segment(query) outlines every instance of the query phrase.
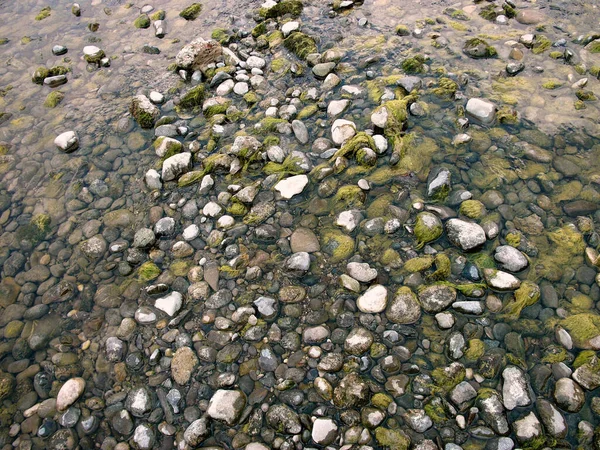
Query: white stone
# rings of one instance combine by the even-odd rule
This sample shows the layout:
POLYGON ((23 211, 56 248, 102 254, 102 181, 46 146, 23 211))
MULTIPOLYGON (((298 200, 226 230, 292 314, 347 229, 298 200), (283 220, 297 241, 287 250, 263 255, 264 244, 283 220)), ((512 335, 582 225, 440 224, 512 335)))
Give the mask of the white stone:
POLYGON ((172 156, 167 159, 163 162, 162 171, 162 177, 163 181, 170 181, 175 179, 179 176, 188 171, 188 170, 191 165, 192 154, 188 152, 184 152, 172 156))
POLYGON ((340 284, 345 288, 351 291, 359 293, 361 288, 359 282, 353 278, 345 274, 341 274, 343 275, 340 275, 340 284))
POLYGON ((349 105, 351 100, 345 99, 341 100, 335 100, 330 102, 327 109, 327 112, 330 117, 335 117, 343 113, 349 105))
POLYGON ((221 213, 222 209, 220 205, 215 202, 208 202, 204 207, 202 213, 206 216, 211 217, 215 217, 221 213))
POLYGON ((377 127, 381 128, 385 128, 386 125, 388 120, 389 114, 387 108, 383 107, 384 108, 379 108, 374 111, 371 116, 371 122, 377 127))
POLYGON ((290 256, 286 262, 286 268, 291 270, 306 271, 310 268, 310 255, 306 252, 297 252, 290 256))
POLYGON ((346 268, 350 276, 359 281, 367 283, 373 280, 377 277, 378 273, 376 269, 370 267, 368 263, 349 262, 346 268))
POLYGON ((157 156, 162 158, 166 155, 169 150, 171 150, 177 153, 180 152, 183 146, 178 140, 165 136, 161 136, 156 140, 155 147, 155 152, 157 156))
POLYGON ((85 389, 86 383, 83 378, 78 377, 70 379, 62 386, 57 395, 56 402, 56 409, 59 411, 64 411, 70 406, 81 396, 85 389))
POLYGON ((282 197, 286 199, 290 199, 294 196, 301 193, 309 182, 307 175, 297 175, 285 179, 280 181, 275 185, 274 189, 280 193, 282 197))
POLYGON ((267 149, 267 156, 269 160, 274 162, 281 163, 284 161, 286 155, 284 151, 281 147, 277 146, 272 146, 267 149))
POLYGON ((446 222, 446 228, 448 239, 455 245, 461 248, 462 250, 467 251, 471 250, 485 243, 486 239, 485 232, 481 226, 472 222, 467 222, 460 219, 451 219, 446 222))
POLYGON ((318 418, 314 421, 311 436, 315 443, 322 445, 328 445, 332 443, 337 436, 337 432, 338 428, 336 424, 332 419, 326 418, 318 418))
POLYGON ((154 306, 158 309, 164 312, 172 317, 174 315, 181 309, 183 302, 182 295, 178 292, 172 292, 172 293, 164 297, 157 299, 154 306))
POLYGON ((451 329, 455 322, 454 316, 451 313, 447 312, 440 312, 435 315, 435 318, 437 322, 439 327, 442 329, 451 329))
POLYGON ((210 191, 210 190, 214 184, 214 180, 210 174, 206 174, 203 178, 201 182, 199 190, 199 194, 201 195, 205 194, 210 191))
POLYGON ((265 67, 266 63, 266 61, 262 58, 255 56, 250 56, 246 61, 247 66, 250 68, 257 68, 261 69, 265 67))
POLYGON ((246 82, 239 82, 234 85, 233 91, 238 95, 242 96, 246 94, 249 90, 248 83, 246 82))
POLYGON ((467 102, 466 109, 467 115, 468 115, 484 124, 489 124, 493 122, 495 117, 496 109, 495 104, 485 100, 477 98, 472 98, 467 102))
POLYGON ((85 56, 94 58, 95 57, 99 57, 103 52, 99 47, 91 45, 92 46, 85 46, 83 49, 83 53, 85 56))
POLYGON ((290 33, 299 29, 300 25, 299 22, 295 21, 289 21, 291 22, 287 22, 281 27, 281 31, 285 37, 289 36, 290 33))
POLYGON ((222 215, 217 221, 217 227, 220 229, 230 229, 235 224, 235 220, 232 216, 226 215, 222 215))
POLYGON ((233 89, 235 84, 234 80, 230 79, 228 79, 219 84, 219 85, 216 90, 216 95, 219 96, 225 96, 229 94, 233 89))
POLYGON ((491 288, 497 290, 503 291, 504 290, 513 290, 519 288, 521 283, 519 279, 512 275, 506 272, 494 269, 487 268, 483 270, 486 281, 491 288))
POLYGON ((151 169, 146 172, 145 177, 145 181, 147 185, 150 189, 161 189, 162 187, 162 183, 160 178, 160 174, 155 170, 151 169))
POLYGON ((387 289, 381 285, 373 285, 363 295, 358 298, 357 302, 357 306, 360 311, 366 313, 379 313, 385 310, 387 303, 387 289))
POLYGON ((341 145, 347 140, 355 136, 357 131, 356 126, 353 122, 343 119, 338 119, 333 122, 331 130, 333 142, 337 145, 341 145))
POLYGON ((346 231, 351 232, 355 229, 363 218, 362 214, 357 210, 350 210, 348 211, 344 211, 340 213, 336 219, 336 225, 337 225, 345 229, 346 231))
POLYGON ((192 224, 184 229, 182 235, 183 239, 187 241, 189 241, 193 240, 198 237, 200 231, 198 226, 196 224, 192 224))
POLYGON ((245 395, 241 391, 233 390, 228 390, 218 389, 213 395, 209 403, 207 411, 207 415, 213 419, 226 421, 225 422, 230 425, 234 425, 237 421, 246 403, 245 395))
POLYGON ((66 153, 74 152, 79 146, 79 140, 77 134, 73 131, 68 131, 59 135, 55 138, 54 143, 58 149, 66 153))
POLYGON ((155 104, 162 104, 164 101, 164 95, 156 91, 151 91, 149 95, 149 100, 155 104))
POLYGON ((382 135, 374 135, 373 137, 374 143, 375 141, 376 150, 378 154, 382 154, 386 152, 388 148, 388 140, 382 135))

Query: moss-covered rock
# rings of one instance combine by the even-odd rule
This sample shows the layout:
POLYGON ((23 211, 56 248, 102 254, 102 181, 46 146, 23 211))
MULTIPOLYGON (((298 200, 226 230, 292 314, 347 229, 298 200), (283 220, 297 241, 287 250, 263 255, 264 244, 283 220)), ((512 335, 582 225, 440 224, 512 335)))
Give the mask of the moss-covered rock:
POLYGON ((63 99, 64 99, 64 95, 62 92, 58 91, 53 91, 48 94, 44 103, 44 106, 48 108, 53 108, 60 104, 63 99))
POLYGON ((398 26, 397 24, 395 31, 398 36, 409 36, 411 33, 409 27, 405 25, 401 24, 399 24, 398 26))
POLYGON ((378 444, 382 447, 391 450, 408 450, 411 442, 409 436, 399 429, 392 429, 381 427, 375 428, 375 438, 378 444))
POLYGON ((189 6, 180 12, 179 16, 189 21, 193 21, 194 20, 198 17, 202 10, 202 5, 199 3, 194 3, 189 6))
POLYGON ((18 228, 16 232, 16 237, 18 241, 25 240, 36 244, 44 240, 50 231, 51 219, 49 215, 45 214, 40 214, 33 217, 29 223, 18 228))
POLYGON ((437 253, 434 259, 434 263, 437 270, 427 277, 428 280, 436 281, 445 280, 450 276, 451 272, 451 262, 447 255, 443 253, 437 253))
POLYGON ((133 23, 134 27, 140 29, 146 29, 150 27, 151 23, 150 19, 147 14, 141 14, 141 15, 137 17, 133 23))
POLYGON ((443 228, 441 220, 434 214, 429 212, 422 212, 417 215, 414 231, 414 235, 417 240, 417 249, 422 248, 427 243, 434 241, 440 237, 443 232, 443 228))
POLYGON ((204 85, 200 84, 191 89, 182 96, 181 95, 180 101, 178 106, 181 108, 192 108, 196 106, 200 106, 203 104, 205 96, 205 90, 204 85))
POLYGON ((155 263, 151 261, 147 261, 139 267, 138 272, 138 276, 140 281, 147 282, 156 279, 160 275, 161 271, 155 263))
POLYGON ((49 6, 45 6, 47 7, 42 8, 35 18, 36 21, 40 21, 50 17, 51 13, 51 9, 49 6))
POLYGON ((211 35, 211 39, 215 40, 221 44, 222 45, 227 45, 231 43, 234 39, 234 35, 229 32, 229 30, 222 28, 217 28, 212 31, 211 35))
POLYGON ((417 55, 407 58, 403 61, 401 66, 404 73, 409 74, 414 74, 421 73, 425 71, 425 63, 426 59, 421 55, 417 55))
POLYGON ((536 35, 534 41, 532 49, 532 53, 536 54, 540 54, 544 52, 550 48, 552 44, 551 40, 546 37, 547 36, 541 35, 536 35))
POLYGON ((361 188, 356 185, 346 185, 340 187, 337 191, 333 199, 333 207, 334 211, 340 211, 355 208, 359 208, 363 206, 366 198, 366 194, 361 188))
POLYGON ((595 101, 598 99, 597 98, 593 92, 594 91, 580 89, 576 91, 576 95, 579 100, 584 101, 595 101))
POLYGON ((582 234, 577 231, 574 225, 569 224, 546 234, 547 239, 537 239, 537 246, 539 251, 538 260, 534 268, 537 275, 548 279, 552 281, 556 281, 560 279, 565 268, 570 267, 575 268, 580 266, 583 262, 583 253, 585 249, 585 243, 582 234))
POLYGON ((321 250, 330 256, 329 262, 334 263, 348 260, 354 253, 355 249, 355 243, 353 238, 344 234, 340 231, 335 229, 323 229, 320 234, 320 238, 321 250))
POLYGON ((43 84, 44 78, 67 74, 70 70, 64 66, 54 66, 50 69, 43 67, 38 67, 32 76, 32 81, 37 84, 43 84))
POLYGON ((284 0, 269 8, 261 8, 259 12, 260 16, 268 19, 270 18, 274 19, 275 18, 281 17, 287 14, 293 17, 297 17, 301 14, 303 9, 303 3, 299 0, 284 0))
POLYGON ((540 289, 538 285, 530 281, 526 280, 521 283, 521 285, 514 293, 514 299, 507 304, 503 310, 503 315, 513 320, 515 320, 519 318, 523 308, 534 304, 540 299, 540 289))
POLYGON ((498 15, 499 15, 496 9, 496 5, 494 4, 489 4, 482 8, 479 13, 479 16, 489 21, 495 21, 498 15))
POLYGON ((152 104, 146 96, 142 95, 138 95, 133 98, 129 108, 130 112, 139 125, 143 128, 148 129, 153 127, 156 120, 160 114, 160 112, 156 106, 152 104))
POLYGON ((454 81, 445 77, 441 77, 438 83, 438 86, 432 89, 432 93, 437 96, 441 98, 448 99, 454 99, 455 94, 458 90, 458 84, 454 81))
POLYGON ((166 16, 166 14, 164 10, 160 10, 156 11, 149 16, 151 20, 155 21, 160 20, 164 20, 166 16))
POLYGON ((318 51, 317 47, 316 42, 313 38, 304 33, 297 31, 291 33, 288 37, 284 39, 284 47, 299 58, 303 60, 310 54, 318 51))
POLYGON ((434 258, 429 255, 424 256, 412 258, 405 262, 404 269, 409 272, 414 273, 420 272, 428 269, 432 266, 434 262, 434 258))
POLYGON ((480 219, 485 213, 485 207, 481 201, 475 200, 466 200, 461 203, 459 210, 460 214, 472 219, 480 219))
POLYGON ((468 347, 464 353, 466 358, 471 361, 476 361, 484 355, 485 351, 485 345, 483 341, 479 339, 472 339, 468 341, 468 347))
POLYGON ((0 401, 1 401, 10 396, 14 393, 15 384, 15 380, 13 376, 8 373, 0 372, 0 401))
POLYGON ((497 52, 495 48, 491 46, 485 41, 479 38, 473 38, 466 41, 463 47, 463 52, 468 56, 472 58, 491 58, 496 56, 497 52))
POLYGON ((581 313, 567 317, 560 322, 560 325, 564 327, 572 337, 574 346, 581 349, 597 349, 600 345, 600 315, 592 313, 581 313))
POLYGON ((375 142, 371 136, 364 132, 359 132, 353 137, 347 140, 338 151, 334 154, 330 160, 332 162, 339 157, 345 157, 350 158, 355 157, 358 151, 363 148, 368 148, 374 151, 376 147, 375 142))

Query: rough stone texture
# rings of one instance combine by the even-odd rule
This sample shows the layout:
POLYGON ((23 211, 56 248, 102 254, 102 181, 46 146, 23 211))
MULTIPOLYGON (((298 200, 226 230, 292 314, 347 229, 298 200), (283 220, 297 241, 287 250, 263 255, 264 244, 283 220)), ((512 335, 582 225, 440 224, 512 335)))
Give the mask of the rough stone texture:
POLYGON ((217 62, 223 53, 221 45, 217 42, 213 40, 206 40, 202 38, 197 38, 182 48, 176 56, 176 63, 179 68, 187 70, 204 70, 209 64, 217 62))
POLYGON ((198 363, 198 359, 192 349, 188 347, 180 347, 175 353, 171 362, 171 370, 174 381, 181 385, 187 384, 195 368, 198 363))
POLYGON ((495 117, 496 110, 496 106, 492 103, 488 101, 481 99, 475 98, 471 98, 467 103, 466 107, 466 111, 469 116, 484 124, 489 124, 493 122, 495 117))
POLYGON ((170 181, 174 180, 180 176, 188 171, 191 166, 192 155, 188 152, 178 154, 174 155, 168 158, 163 162, 162 171, 162 177, 163 181, 170 181))
POLYGON ((527 382, 521 369, 515 366, 507 366, 502 373, 503 381, 503 400, 505 408, 509 410, 513 410, 518 406, 528 406, 532 402, 529 392, 527 382))
POLYGON ((246 397, 242 391, 234 390, 226 390, 220 389, 215 392, 209 403, 207 411, 207 415, 213 419, 225 421, 229 425, 235 425, 246 404, 246 397))
POLYGON ((81 396, 85 389, 86 383, 84 379, 77 377, 68 380, 61 388, 58 393, 56 400, 56 409, 59 411, 64 411, 76 401, 81 396))
POLYGON ((446 227, 448 239, 455 245, 465 251, 470 251, 484 244, 486 240, 485 232, 482 227, 475 223, 464 221, 460 219, 449 219, 446 223, 446 227))
POLYGON ((383 312, 387 305, 387 289, 381 285, 373 285, 366 292, 357 299, 357 307, 362 312, 371 314, 383 312))

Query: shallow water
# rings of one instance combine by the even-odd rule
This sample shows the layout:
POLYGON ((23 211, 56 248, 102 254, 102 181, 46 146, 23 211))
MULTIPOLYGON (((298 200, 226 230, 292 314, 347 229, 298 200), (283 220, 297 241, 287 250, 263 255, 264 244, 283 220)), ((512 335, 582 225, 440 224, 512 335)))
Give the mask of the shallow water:
POLYGON ((174 104, 193 84, 167 69, 183 46, 197 37, 210 38, 213 28, 253 31, 258 1, 205 2, 197 20, 187 21, 177 15, 189 2, 177 0, 151 6, 166 10, 167 35, 159 40, 153 29, 133 28, 143 4, 93 1, 76 18, 64 2, 0 2, 1 37, 9 41, 0 46, 0 197, 1 327, 0 443, 9 448, 113 448, 119 443, 139 448, 194 448, 189 424, 209 427, 196 446, 223 448, 308 447, 405 448, 404 438, 419 448, 503 448, 502 434, 525 448, 598 446, 596 384, 571 373, 581 366, 597 371, 600 289, 597 283, 600 127, 597 101, 576 102, 578 89, 600 95, 598 79, 590 73, 600 57, 584 49, 579 41, 597 32, 598 6, 587 2, 519 2, 516 8, 541 12, 539 25, 494 24, 477 15, 489 3, 374 0, 331 15, 329 4, 307 1, 299 18, 302 32, 315 37, 319 51, 340 51, 343 56, 335 69, 342 83, 326 89, 310 68, 280 45, 258 50, 252 37, 239 38, 232 48, 243 56, 255 51, 267 61, 255 106, 233 93, 227 95, 244 114, 241 118, 206 119, 200 111, 179 111, 174 104), (335 166, 334 173, 321 179, 317 168, 301 193, 286 201, 272 189, 277 179, 265 183, 265 155, 232 174, 215 170, 213 187, 206 193, 171 182, 153 192, 144 181, 147 170, 163 165, 153 148, 154 130, 142 130, 128 114, 132 96, 153 91, 166 95, 160 112, 188 130, 176 137, 197 154, 194 171, 209 154, 228 151, 240 129, 260 139, 276 135, 285 154, 301 151, 311 166, 335 166), (407 150, 393 166, 392 137, 373 167, 321 157, 313 143, 318 138, 331 139, 333 118, 326 111, 329 102, 350 97, 349 107, 337 117, 353 121, 357 129, 385 133, 371 124, 371 114, 383 98, 401 97, 402 62, 417 54, 425 56, 417 102, 424 114, 408 115, 403 137, 407 150), (419 246, 414 233, 418 214, 429 210, 445 221, 456 216, 482 225, 488 238, 474 252, 463 251, 447 234, 419 246), (493 256, 497 246, 509 244, 526 257, 527 268, 513 273, 524 286, 539 288, 542 295, 514 313, 515 286, 496 289, 482 278, 483 269, 503 269, 493 256), (319 106, 306 120, 309 142, 303 145, 291 132, 256 134, 254 128, 272 102, 319 106), (216 222, 232 206, 231 193, 253 184, 259 191, 252 203, 272 204, 274 210, 261 226, 237 215, 231 229, 216 222), (466 304, 443 307, 444 317, 423 309, 423 290, 443 280, 476 314, 465 311, 466 304), (494 101, 507 121, 460 127, 468 98, 494 101), (392 323, 389 305, 403 285, 419 296, 417 320, 392 323), (217 390, 243 392, 244 403, 234 419, 226 421, 213 411, 217 390), (132 244, 140 228, 153 228, 160 217, 174 217, 175 232, 139 249, 132 244), (86 386, 66 413, 55 412, 53 401, 66 381, 81 376, 86 386), (36 67, 66 65, 68 82, 54 89, 31 82, 36 67), (377 273, 354 291, 340 282, 349 261, 368 263, 377 273), (496 390, 510 428, 498 432, 482 404, 488 388, 496 390), (462 52, 465 40, 482 37, 499 52, 495 59, 472 59, 462 52), (371 314, 356 302, 372 284, 388 289, 383 309, 371 314), (432 173, 441 168, 451 173, 451 191, 440 200, 427 195, 432 173), (511 408, 507 384, 515 383, 506 367, 518 367, 529 399, 511 408), (528 32, 543 35, 556 45, 539 54, 512 43, 528 32), (80 149, 66 155, 55 148, 54 137, 69 129, 78 132, 80 149), (355 231, 343 232, 336 222, 341 211, 359 209, 365 221, 355 231), (82 59, 85 45, 98 45, 110 59, 110 67, 96 67, 82 59), (444 254, 451 264, 442 276, 440 258, 418 271, 407 271, 407 260, 444 254), (184 301, 171 317, 158 308, 157 298, 181 291, 184 301), (292 255, 307 245, 311 242, 309 270, 290 270, 292 255), (522 52, 525 70, 511 78, 505 74, 513 46, 522 52), (304 75, 277 74, 270 64, 277 59, 304 67, 304 75), (367 179, 370 188, 341 200, 339 188, 367 179), (457 81, 457 93, 445 98, 434 90, 444 78, 457 81), (477 397, 456 401, 455 385, 464 378, 477 397), (519 428, 530 414, 542 423, 532 438, 519 428), (562 416, 569 432, 552 431, 548 410, 562 416), (199 237, 177 248, 185 228, 197 224, 199 237), (254 301, 274 297, 275 313, 265 315, 254 301), (422 29, 421 37, 396 35, 398 24, 422 29), (55 109, 43 105, 52 89, 65 97, 55 109), (323 369, 325 355, 342 355, 338 369, 323 369), (568 48, 574 53, 569 63, 548 54, 568 48), (333 437, 319 439, 317 428, 329 426, 334 421, 333 437), (572 383, 581 401, 559 397, 572 383), (363 88, 357 97, 348 96, 340 89, 349 85, 363 88), (213 217, 202 209, 211 201, 223 208, 213 217), (440 372, 455 363, 450 388, 440 372), (308 228, 311 236, 294 245, 294 234, 308 228), (66 55, 52 56, 53 45, 68 46, 66 55), (182 382, 177 371, 188 362, 192 368, 182 382), (50 17, 37 21, 35 15, 49 5, 50 17), (363 339, 375 341, 361 350, 351 348, 363 339), (213 122, 224 127, 223 135, 211 134, 213 122), (159 48, 160 54, 143 53, 145 44, 159 48), (304 97, 309 88, 318 88, 316 100, 304 97), (147 391, 139 404, 133 398, 143 386, 147 391), (339 238, 353 248, 343 255, 339 238), (143 314, 156 314, 156 321, 144 322, 143 314), (157 272, 145 277, 149 261, 157 272), (344 383, 357 388, 346 396, 344 383), (361 384, 347 374, 359 373, 361 384), (451 327, 440 326, 451 315, 451 327), (572 86, 587 77, 586 86, 572 86))

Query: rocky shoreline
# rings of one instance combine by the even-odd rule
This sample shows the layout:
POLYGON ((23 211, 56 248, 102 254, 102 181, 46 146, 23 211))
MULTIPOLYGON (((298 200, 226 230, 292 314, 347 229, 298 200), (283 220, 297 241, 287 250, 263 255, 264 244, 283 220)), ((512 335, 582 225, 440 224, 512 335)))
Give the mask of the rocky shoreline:
MULTIPOLYGON (((591 161, 600 147, 597 124, 574 112, 596 107, 600 35, 593 32, 551 41, 546 12, 527 3, 489 2, 444 9, 436 19, 426 18, 350 48, 327 45, 307 27, 309 2, 268 0, 250 13, 256 23, 249 29, 214 29, 210 37, 179 44, 169 66, 171 89, 139 88, 116 127, 135 149, 115 140, 113 156, 102 162, 104 148, 89 146, 93 137, 77 128, 53 135, 55 157, 73 161, 97 153, 99 160, 86 176, 73 181, 55 197, 70 217, 59 223, 42 208, 15 220, 15 176, 2 183, 0 206, 3 243, 0 316, 0 442, 2 448, 209 449, 488 449, 597 448, 600 444, 600 382, 599 245, 600 171, 591 161), (583 127, 571 133, 548 135, 534 125, 514 100, 535 76, 545 77, 544 89, 567 91, 564 111, 583 127), (469 21, 516 29, 504 44, 469 32, 469 21), (419 47, 425 38, 457 58, 443 63, 419 47), (483 61, 503 69, 490 80, 463 67, 483 61), (411 50, 390 64, 377 59, 399 40, 411 50), (137 152, 149 155, 114 177, 120 160, 137 152), (566 82, 547 78, 548 66, 569 72, 566 82), (446 29, 462 34, 459 49, 445 37, 446 29)), ((156 39, 168 38, 172 11, 158 11, 146 4, 131 26, 152 31, 156 39)), ((58 66, 33 68, 32 83, 65 91, 72 81, 69 68, 58 66)), ((82 48, 90 71, 110 71, 112 58, 99 43, 82 48)), ((335 1, 326 7, 329 19, 344 21, 362 7, 361 2, 335 1)), ((202 15, 203 6, 195 2, 177 14, 191 24, 202 15)), ((47 108, 63 105, 63 94, 46 97, 47 108)), ((47 21, 53 9, 47 8, 34 20, 47 21)), ((80 18, 86 11, 74 3, 71 14, 80 18)), ((68 46, 54 46, 52 53, 63 56, 68 46)), ((366 29, 370 22, 363 17, 357 24, 366 29)), ((7 156, 8 174, 15 162, 7 156)))

